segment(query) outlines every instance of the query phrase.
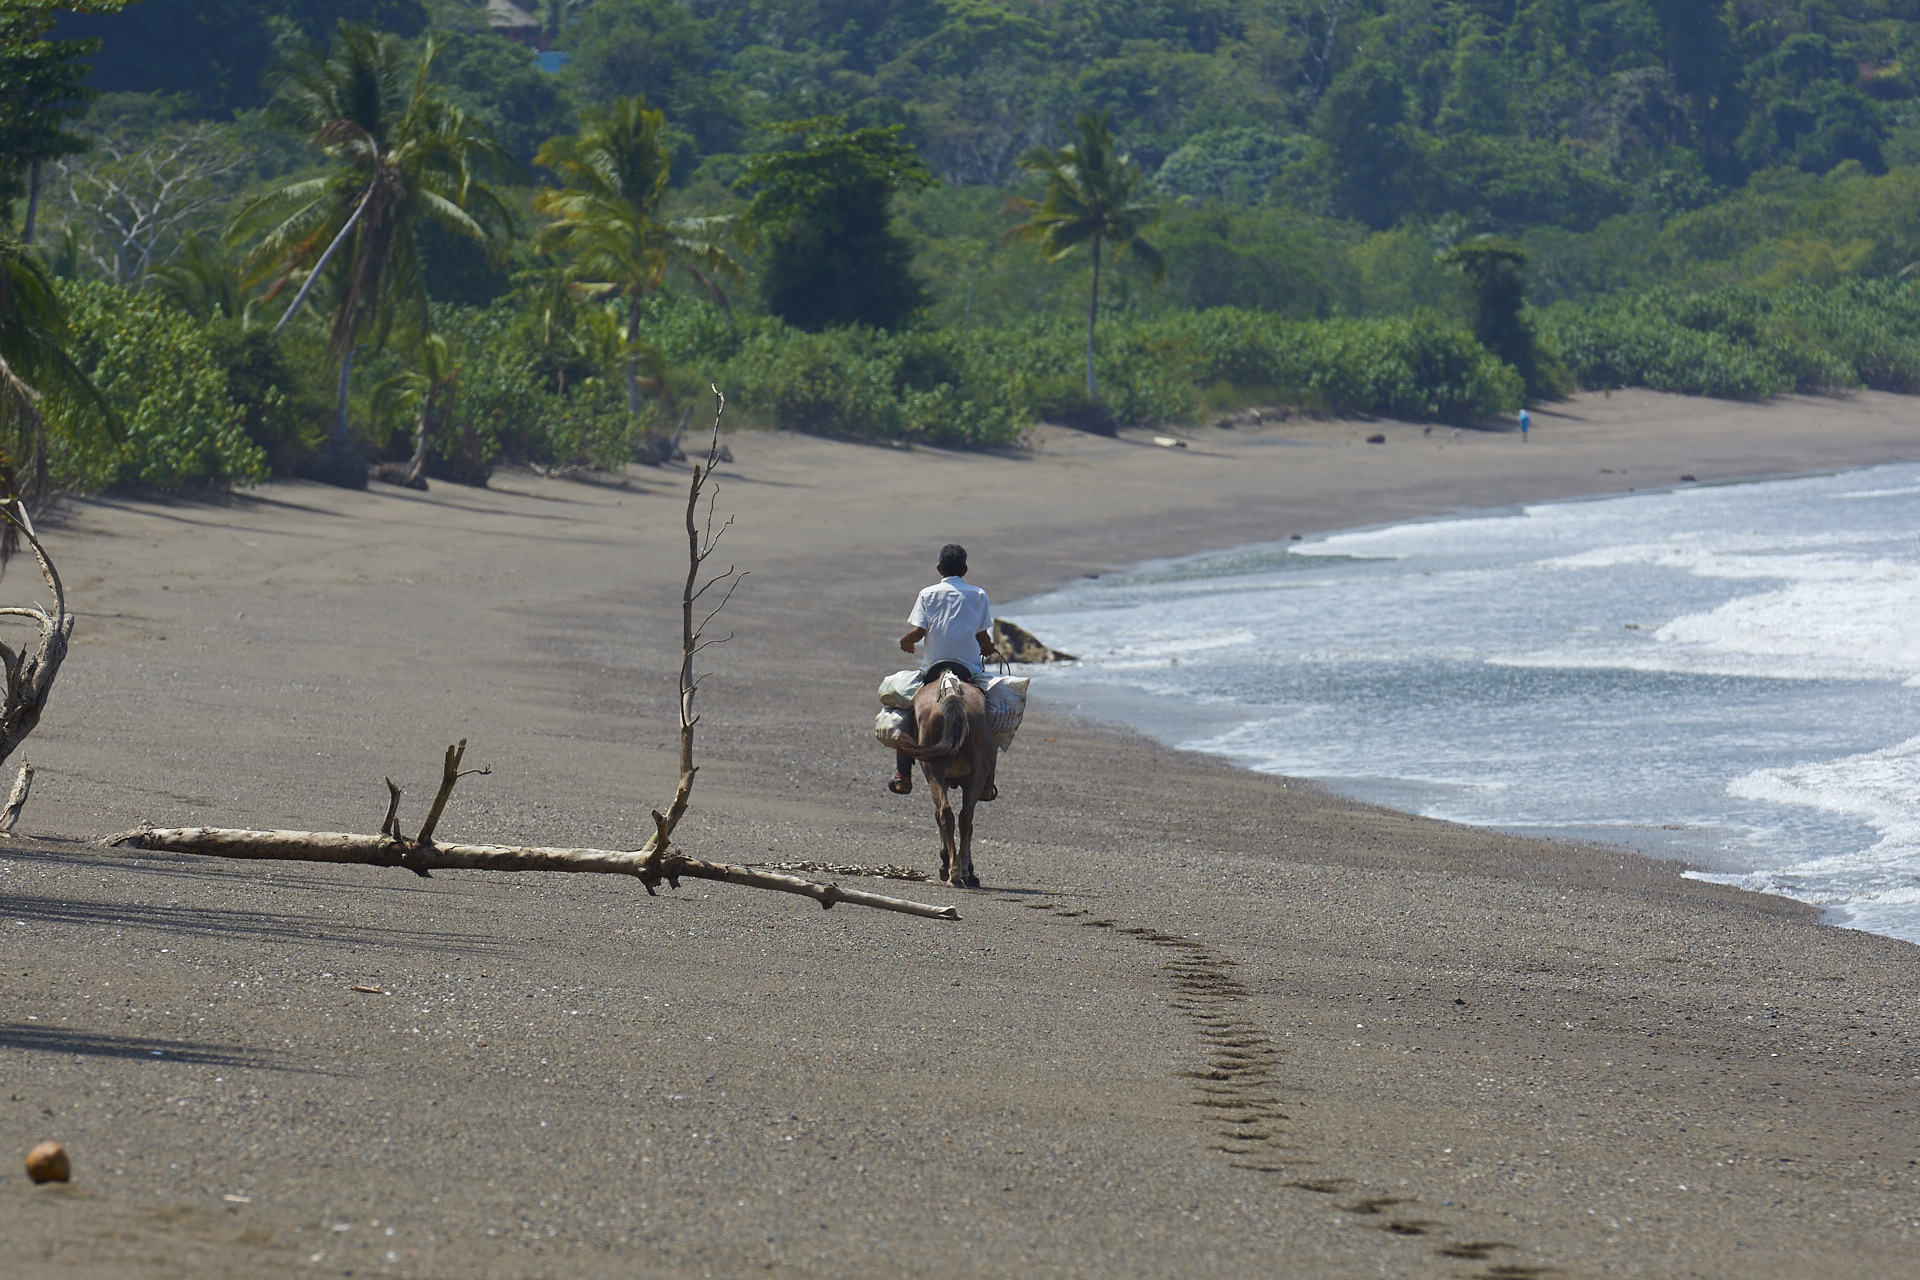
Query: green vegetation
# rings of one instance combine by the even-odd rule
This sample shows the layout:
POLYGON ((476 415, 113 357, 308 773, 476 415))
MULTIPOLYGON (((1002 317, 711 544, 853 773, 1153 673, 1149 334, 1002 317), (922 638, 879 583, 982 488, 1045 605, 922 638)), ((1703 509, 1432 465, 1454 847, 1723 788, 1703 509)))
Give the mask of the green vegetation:
POLYGON ((100 440, 65 451, 56 477, 67 487, 87 489, 122 480, 163 487, 252 482, 266 477, 266 452, 245 433, 246 409, 231 396, 221 347, 214 332, 156 298, 101 283, 77 283, 66 288, 76 340, 73 357, 124 423, 123 439, 111 443, 100 440))
POLYGON ((385 346, 397 316, 422 347, 428 332, 428 293, 417 238, 430 222, 493 249, 511 237, 511 215, 481 179, 507 160, 490 131, 439 96, 431 74, 437 43, 431 36, 416 59, 394 35, 343 25, 331 53, 297 52, 276 77, 275 114, 329 162, 327 173, 276 185, 242 207, 229 234, 251 235, 255 242, 243 268, 250 282, 270 282, 269 294, 280 291, 298 274, 305 277, 279 324, 294 317, 316 283, 328 282, 332 314, 327 352, 339 371, 335 419, 329 442, 336 473, 354 470, 336 464, 349 447, 349 390, 353 358, 364 341, 376 352, 385 346))
POLYGON ((1166 276, 1165 260, 1142 235, 1159 221, 1160 209, 1141 198, 1145 175, 1129 156, 1117 153, 1106 116, 1083 113, 1075 119, 1076 141, 1056 150, 1036 146, 1020 157, 1020 167, 1044 179, 1044 194, 1038 201, 1017 195, 1008 202, 1007 210, 1027 217, 1009 231, 1013 237, 1039 244, 1041 255, 1048 263, 1058 263, 1085 245, 1091 272, 1086 342, 1086 398, 1088 411, 1099 412, 1095 366, 1095 342, 1099 303, 1101 250, 1111 244, 1116 262, 1129 251, 1145 265, 1155 286, 1166 276))
MULTIPOLYGON (((663 287, 670 270, 690 276, 711 293, 718 293, 720 283, 737 281, 743 273, 731 255, 714 238, 722 220, 698 218, 663 220, 657 214, 667 188, 670 164, 664 116, 633 97, 616 99, 603 113, 591 113, 581 135, 555 139, 540 150, 538 163, 555 173, 564 186, 540 193, 535 208, 552 219, 540 232, 539 247, 572 263, 566 280, 624 305, 626 324, 623 359, 628 413, 638 415, 643 336, 638 312, 649 292, 663 287)), ((577 308, 567 313, 578 322, 577 308)))
POLYGON ((0 504, 24 499, 30 509, 41 501, 57 469, 65 480, 74 455, 107 451, 119 427, 111 408, 69 350, 76 337, 65 303, 42 267, 18 244, 0 238, 0 504))
POLYGON ((1759 399, 1785 391, 1824 392, 1866 388, 1904 393, 1920 392, 1920 296, 1901 280, 1849 280, 1830 288, 1798 286, 1772 291, 1737 285, 1699 293, 1657 290, 1614 297, 1588 309, 1559 305, 1543 314, 1545 333, 1583 387, 1603 389, 1635 385, 1736 399, 1759 399))
POLYGON ((1527 260, 1525 251, 1512 242, 1481 236, 1438 255, 1437 262, 1460 271, 1467 284, 1473 334, 1476 340, 1519 374, 1530 397, 1560 394, 1567 389, 1554 355, 1540 343, 1526 309, 1524 274, 1527 260))
POLYGON ((914 151, 899 139, 900 125, 846 131, 843 117, 822 117, 770 126, 768 131, 794 144, 749 158, 735 186, 752 192, 743 223, 750 236, 766 239, 766 261, 761 273, 761 297, 767 312, 807 331, 858 326, 891 330, 909 321, 926 303, 926 289, 911 269, 912 247, 892 226, 891 198, 897 191, 926 189, 934 179, 914 151))
POLYGON ((1433 4, 1420 0, 818 0, 544 0, 520 44, 494 33, 476 0, 17 0, 0 19, 0 213, 39 242, 12 268, 44 283, 40 327, 117 411, 86 420, 78 381, 36 428, 19 393, 0 401, 7 455, 65 485, 230 483, 331 458, 388 460, 396 478, 479 478, 494 461, 592 468, 667 457, 688 404, 716 381, 750 422, 849 437, 1000 446, 1041 416, 1093 426, 1187 420, 1253 402, 1478 424, 1572 389, 1640 385, 1720 397, 1916 387, 1920 242, 1920 12, 1861 0, 1782 0, 1765 7, 1635 0, 1433 4), (139 343, 169 352, 180 386, 142 389, 131 372, 139 343))

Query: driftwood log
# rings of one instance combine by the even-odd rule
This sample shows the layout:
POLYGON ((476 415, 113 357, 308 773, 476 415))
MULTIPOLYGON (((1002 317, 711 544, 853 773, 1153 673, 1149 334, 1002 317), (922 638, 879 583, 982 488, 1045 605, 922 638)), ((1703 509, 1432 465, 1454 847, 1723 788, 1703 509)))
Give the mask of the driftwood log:
POLYGON ((0 607, 0 618, 24 618, 34 623, 39 632, 36 642, 19 650, 0 642, 0 663, 4 664, 5 685, 4 702, 0 704, 0 762, 12 754, 38 724, 68 650, 75 619, 66 609, 63 583, 34 530, 28 514, 18 501, 9 501, 0 508, 0 519, 26 540, 53 596, 51 612, 38 605, 0 607))
POLYGON ((35 772, 32 762, 24 762, 8 797, 4 810, 0 812, 0 836, 11 834, 29 797, 35 772))
MULTIPOLYGON (((400 867, 422 875, 441 869, 599 873, 643 876, 649 855, 642 853, 584 848, 530 847, 431 843, 422 846, 384 836, 347 833, 196 828, 162 829, 143 827, 114 838, 114 846, 241 859, 268 859, 400 867)), ((841 902, 930 918, 959 919, 955 907, 939 907, 747 867, 703 861, 676 853, 658 861, 661 876, 676 886, 680 878, 707 879, 810 897, 829 909, 841 902)))
POLYGON ((491 770, 462 770, 466 739, 446 748, 440 784, 420 831, 408 838, 397 823, 401 789, 388 778, 389 806, 379 834, 195 827, 167 829, 144 826, 107 840, 108 846, 241 859, 290 860, 403 868, 423 877, 442 869, 603 873, 636 876, 652 896, 662 881, 677 889, 682 878, 704 879, 809 897, 828 909, 841 902, 929 918, 959 920, 956 908, 934 906, 774 872, 696 859, 672 847, 673 833, 688 809, 697 768, 694 762, 695 699, 701 678, 695 667, 700 652, 727 639, 707 640, 704 631, 731 598, 744 574, 732 567, 701 582, 702 572, 732 520, 715 527, 711 472, 720 459, 719 427, 724 401, 716 387, 717 409, 708 454, 693 467, 685 516, 689 566, 682 593, 682 645, 678 680, 679 778, 666 811, 652 810, 654 829, 641 849, 632 851, 439 843, 434 834, 458 779, 491 770), (704 598, 720 587, 719 601, 701 613, 704 598))

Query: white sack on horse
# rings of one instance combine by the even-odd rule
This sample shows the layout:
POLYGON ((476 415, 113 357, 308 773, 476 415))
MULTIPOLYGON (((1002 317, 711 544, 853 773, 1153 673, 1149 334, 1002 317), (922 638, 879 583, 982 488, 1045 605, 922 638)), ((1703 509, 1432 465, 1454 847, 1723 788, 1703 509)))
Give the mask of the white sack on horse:
POLYGON ((909 669, 894 673, 883 680, 878 689, 879 701, 886 707, 911 712, 915 695, 924 683, 924 677, 919 670, 909 669))
MULTIPOLYGON (((915 670, 903 670, 887 677, 879 686, 878 697, 886 709, 875 720, 876 739, 890 747, 897 747, 902 740, 909 745, 914 743, 912 711, 914 696, 924 684, 923 674, 915 670)), ((982 683, 989 725, 1000 752, 1008 750, 1023 719, 1031 681, 1028 677, 992 676, 982 683)))
POLYGON ((1000 752, 1007 751, 1024 716, 1031 680, 1026 677, 998 676, 987 679, 984 691, 988 722, 1000 752))
POLYGON ((875 721, 875 736, 882 745, 894 750, 917 745, 914 718, 910 711, 889 707, 879 712, 875 721))

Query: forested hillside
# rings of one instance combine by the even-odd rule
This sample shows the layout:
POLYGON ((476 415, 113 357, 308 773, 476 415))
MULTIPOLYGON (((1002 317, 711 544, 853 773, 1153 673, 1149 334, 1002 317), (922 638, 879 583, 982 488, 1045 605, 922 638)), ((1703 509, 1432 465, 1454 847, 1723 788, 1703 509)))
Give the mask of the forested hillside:
MULTIPOLYGON (((1317 409, 1477 419, 1580 385, 1643 383, 1721 395, 1920 384, 1916 310, 1901 272, 1920 255, 1920 0, 1639 1, 1439 4, 1421 0, 531 0, 524 9, 454 0, 142 0, 118 12, 63 12, 53 36, 89 41, 94 101, 70 100, 90 151, 48 156, 40 249, 52 273, 191 311, 208 270, 230 272, 235 322, 317 269, 318 243, 265 270, 238 202, 328 171, 331 142, 287 107, 287 67, 338 51, 343 30, 388 33, 397 84, 415 76, 487 139, 463 161, 499 207, 476 222, 421 216, 412 271, 438 319, 366 313, 328 341, 327 368, 353 350, 351 431, 376 449, 404 452, 404 412, 375 404, 375 380, 413 369, 427 327, 461 350, 465 405, 520 387, 487 414, 467 410, 475 455, 606 461, 712 375, 732 373, 751 415, 819 431, 980 441, 1007 439, 1038 413, 1097 422, 1178 418, 1265 397, 1317 409), (604 148, 618 112, 659 151, 659 191, 642 202, 661 227, 699 225, 702 246, 620 280, 559 194, 592 185, 555 139, 604 148), (1060 160, 1104 145, 1128 216, 1093 233, 1061 223, 1060 160), (525 347, 520 373, 495 367, 507 342, 525 347), (153 193, 156 162, 179 180, 153 193), (1096 294, 1091 246, 1107 252, 1096 294)), ((283 441, 267 440, 260 405, 243 411, 268 454, 291 456, 320 429, 330 388, 283 386, 283 441)), ((320 341, 321 306, 276 341, 320 341)))

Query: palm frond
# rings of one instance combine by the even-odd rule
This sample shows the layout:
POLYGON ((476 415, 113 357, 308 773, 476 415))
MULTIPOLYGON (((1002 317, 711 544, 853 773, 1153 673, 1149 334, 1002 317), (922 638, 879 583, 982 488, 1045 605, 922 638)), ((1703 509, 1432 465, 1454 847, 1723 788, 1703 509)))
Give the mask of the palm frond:
POLYGON ((229 224, 228 239, 253 241, 241 268, 248 284, 273 279, 270 294, 294 279, 303 279, 302 297, 324 268, 334 291, 328 351, 336 361, 366 336, 382 346, 396 326, 425 328, 426 300, 415 237, 422 222, 432 220, 474 239, 494 253, 515 233, 511 209, 486 185, 485 176, 512 166, 512 159, 487 127, 442 97, 432 74, 440 40, 431 35, 416 57, 397 36, 343 23, 330 50, 296 53, 272 76, 275 115, 309 135, 309 146, 333 164, 332 173, 287 184, 247 203, 229 224), (326 264, 338 240, 338 258, 326 264))

